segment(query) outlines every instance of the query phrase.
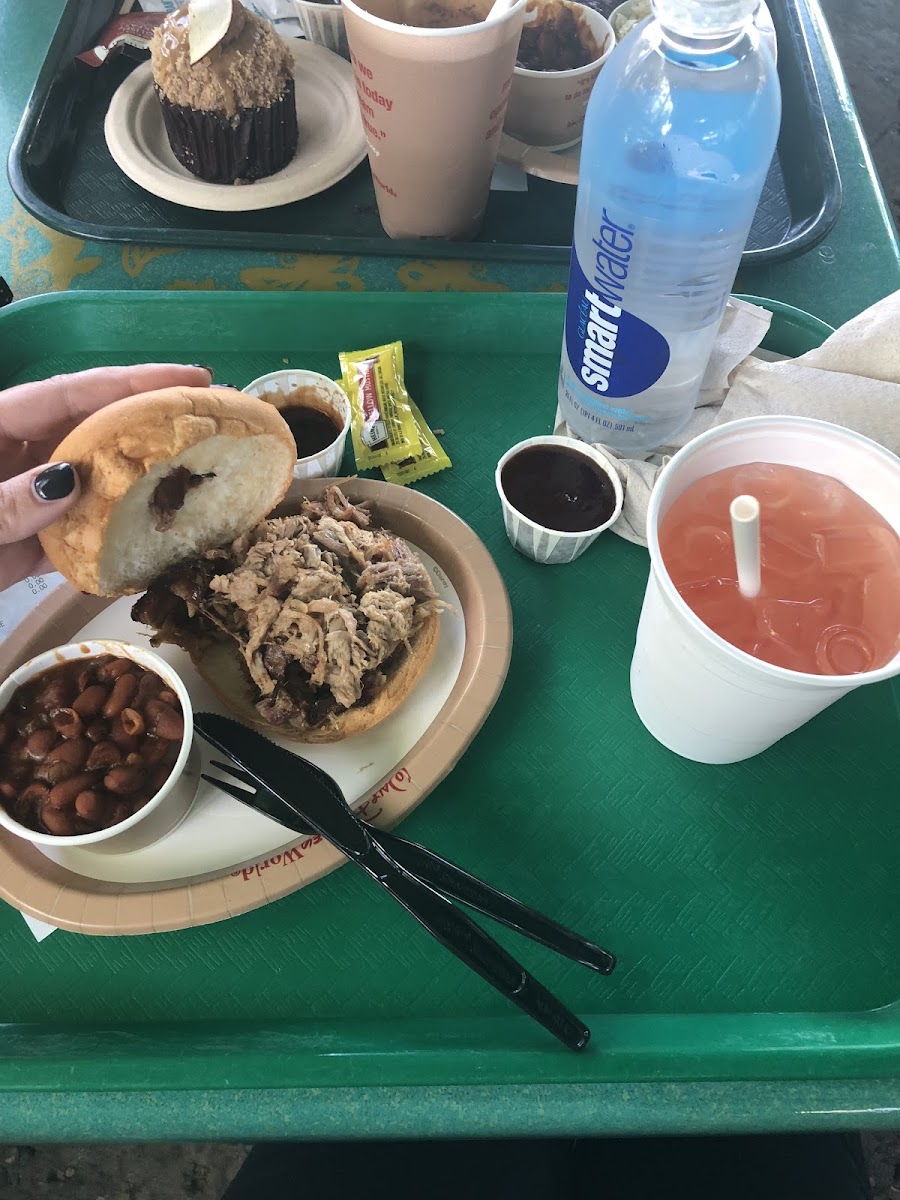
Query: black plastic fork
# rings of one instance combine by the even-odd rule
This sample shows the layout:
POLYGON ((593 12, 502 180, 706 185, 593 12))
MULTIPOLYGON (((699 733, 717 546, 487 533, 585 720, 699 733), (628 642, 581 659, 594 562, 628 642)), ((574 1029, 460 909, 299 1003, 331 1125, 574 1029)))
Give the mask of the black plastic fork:
MULTIPOLYGON (((310 765, 250 729, 217 714, 195 714, 195 729, 229 758, 227 763, 215 763, 248 790, 225 788, 240 801, 289 827, 297 817, 326 839, 398 901, 437 941, 573 1051, 583 1050, 589 1043, 590 1030, 504 949, 447 898, 404 869, 373 839, 371 829, 350 810, 336 786, 308 786, 315 775, 308 775, 302 804, 287 801, 284 793, 297 789, 298 765, 310 765)), ((221 788, 222 781, 205 774, 204 779, 221 788)))
MULTIPOLYGON (((616 965, 615 955, 481 879, 422 845, 371 825, 367 825, 371 836, 402 868, 448 897, 538 943, 600 974, 610 974, 616 965)), ((305 837, 315 832, 292 805, 269 792, 271 809, 266 815, 305 837)), ((322 785, 345 805, 347 801, 335 780, 320 768, 303 759, 303 766, 317 775, 322 785)), ((228 782, 204 774, 205 779, 245 804, 251 799, 246 791, 228 782)), ((222 771, 235 773, 233 766, 211 759, 211 765, 222 771)), ((251 803, 254 809, 262 811, 259 788, 251 803)))

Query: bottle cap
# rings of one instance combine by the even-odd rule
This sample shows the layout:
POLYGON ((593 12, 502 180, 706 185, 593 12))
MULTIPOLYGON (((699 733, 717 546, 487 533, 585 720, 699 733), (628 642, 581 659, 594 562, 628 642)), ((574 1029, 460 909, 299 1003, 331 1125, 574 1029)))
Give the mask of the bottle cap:
POLYGON ((664 27, 687 37, 697 38, 714 37, 738 30, 751 19, 759 7, 759 0, 652 0, 652 7, 655 16, 664 27))

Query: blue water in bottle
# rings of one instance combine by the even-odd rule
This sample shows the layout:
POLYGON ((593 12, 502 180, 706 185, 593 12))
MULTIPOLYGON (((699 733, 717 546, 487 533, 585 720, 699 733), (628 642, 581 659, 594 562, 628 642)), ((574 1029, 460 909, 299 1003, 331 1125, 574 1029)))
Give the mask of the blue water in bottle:
POLYGON ((654 0, 654 16, 626 37, 601 72, 588 105, 583 139, 559 387, 559 406, 573 433, 588 441, 601 442, 626 455, 639 456, 669 442, 690 419, 775 148, 780 121, 780 89, 772 55, 752 24, 757 0, 654 0))

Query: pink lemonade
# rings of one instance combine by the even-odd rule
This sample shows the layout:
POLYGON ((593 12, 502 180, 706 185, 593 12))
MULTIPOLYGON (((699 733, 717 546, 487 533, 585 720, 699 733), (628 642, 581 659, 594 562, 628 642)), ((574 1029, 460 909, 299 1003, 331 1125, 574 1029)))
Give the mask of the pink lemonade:
POLYGON ((659 546, 665 566, 680 595, 709 628, 743 651, 777 666, 808 673, 845 675, 876 669, 890 662, 900 649, 900 537, 882 516, 848 487, 829 476, 794 466, 756 462, 716 471, 692 484, 674 502, 659 526, 659 546), (761 593, 753 599, 742 597, 738 587, 729 513, 730 501, 743 493, 758 498, 761 510, 761 593))

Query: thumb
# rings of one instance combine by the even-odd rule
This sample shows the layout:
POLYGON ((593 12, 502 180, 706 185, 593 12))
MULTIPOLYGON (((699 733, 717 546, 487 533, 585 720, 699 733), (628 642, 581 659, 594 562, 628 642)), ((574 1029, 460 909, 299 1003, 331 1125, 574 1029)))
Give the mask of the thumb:
POLYGON ((61 517, 79 496, 79 482, 75 470, 69 463, 61 462, 38 467, 0 483, 0 545, 12 544, 31 536, 61 517))

